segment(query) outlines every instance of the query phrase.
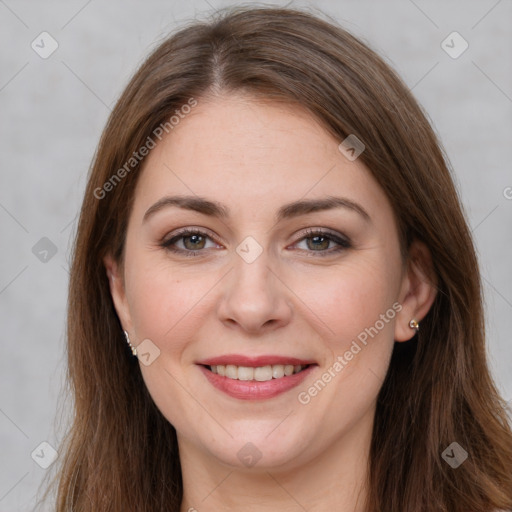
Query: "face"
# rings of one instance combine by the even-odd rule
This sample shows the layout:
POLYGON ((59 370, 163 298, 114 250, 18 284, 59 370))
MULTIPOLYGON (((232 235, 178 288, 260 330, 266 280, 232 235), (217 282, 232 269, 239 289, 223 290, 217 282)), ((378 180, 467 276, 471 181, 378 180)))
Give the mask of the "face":
POLYGON ((258 467, 292 467, 303 463, 363 432, 372 421, 377 396, 387 370, 394 341, 403 341, 414 336, 407 322, 420 312, 417 297, 412 291, 413 278, 401 259, 396 223, 388 199, 360 160, 350 161, 337 149, 341 141, 332 137, 311 116, 296 107, 259 102, 246 96, 229 96, 201 102, 149 153, 137 187, 127 230, 124 268, 107 258, 113 298, 123 328, 128 331, 133 345, 139 345, 140 366, 146 386, 160 411, 176 429, 181 452, 194 452, 212 461, 243 467, 246 455, 259 458, 258 467))

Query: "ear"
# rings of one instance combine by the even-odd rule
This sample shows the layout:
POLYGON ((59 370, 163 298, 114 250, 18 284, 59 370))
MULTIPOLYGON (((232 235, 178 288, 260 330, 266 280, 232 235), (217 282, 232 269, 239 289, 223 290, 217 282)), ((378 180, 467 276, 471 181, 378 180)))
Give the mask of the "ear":
POLYGON ((132 325, 130 313, 125 291, 123 274, 121 266, 108 254, 103 260, 109 282, 110 290, 114 306, 123 329, 130 333, 132 330, 132 325))
POLYGON ((437 294, 437 280, 433 266, 431 254, 427 246, 422 242, 415 240, 410 247, 407 268, 403 277, 399 300, 402 308, 397 317, 395 325, 395 341, 400 342, 407 341, 415 335, 416 331, 409 326, 410 319, 414 319, 419 323, 426 316, 432 305, 437 294))

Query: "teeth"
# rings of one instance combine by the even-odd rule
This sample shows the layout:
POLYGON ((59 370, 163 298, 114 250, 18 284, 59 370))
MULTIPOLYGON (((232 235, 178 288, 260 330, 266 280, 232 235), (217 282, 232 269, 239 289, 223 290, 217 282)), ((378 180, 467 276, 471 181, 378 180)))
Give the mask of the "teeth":
POLYGON ((209 367, 212 372, 225 377, 236 380, 247 381, 253 380, 262 382, 287 376, 298 373, 304 369, 307 365, 269 365, 261 367, 247 367, 231 365, 215 365, 209 367))
POLYGON ((272 368, 272 374, 273 378, 280 378, 284 377, 284 366, 282 365, 273 365, 272 368))
POLYGON ((260 367, 256 367, 254 370, 254 379, 257 381, 265 381, 272 380, 273 376, 272 366, 268 365, 269 366, 260 367))
POLYGON ((248 367, 238 367, 238 374, 232 374, 236 376, 229 375, 230 378, 238 378, 238 380, 244 380, 246 381, 255 379, 254 375, 255 373, 254 368, 248 367))
POLYGON ((238 367, 234 365, 226 365, 225 370, 225 376, 232 379, 238 379, 238 367))

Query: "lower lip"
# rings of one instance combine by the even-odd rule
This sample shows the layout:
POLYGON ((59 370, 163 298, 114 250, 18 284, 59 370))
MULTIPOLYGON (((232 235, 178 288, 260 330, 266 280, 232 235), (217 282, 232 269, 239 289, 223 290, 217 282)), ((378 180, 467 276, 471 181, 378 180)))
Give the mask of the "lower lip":
POLYGON ((267 381, 243 381, 222 376, 212 372, 204 366, 200 366, 201 370, 211 384, 221 391, 232 397, 244 400, 258 400, 271 398, 283 393, 299 385, 313 370, 318 365, 312 365, 298 373, 280 378, 267 381))

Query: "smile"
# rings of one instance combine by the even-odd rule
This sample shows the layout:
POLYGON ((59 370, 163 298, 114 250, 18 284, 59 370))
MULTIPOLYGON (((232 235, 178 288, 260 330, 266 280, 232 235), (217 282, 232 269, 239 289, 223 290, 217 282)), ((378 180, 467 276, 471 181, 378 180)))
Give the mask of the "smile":
POLYGON ((269 399, 282 394, 297 386, 319 366, 314 360, 306 360, 284 356, 266 356, 250 357, 238 355, 227 355, 201 361, 196 364, 213 388, 233 398, 244 400, 260 400, 269 399))
POLYGON ((243 381, 256 381, 260 382, 269 381, 273 379, 277 379, 296 374, 308 367, 310 365, 290 365, 277 364, 275 365, 268 365, 256 367, 239 366, 231 365, 212 365, 208 367, 210 371, 224 377, 231 379, 243 381))

